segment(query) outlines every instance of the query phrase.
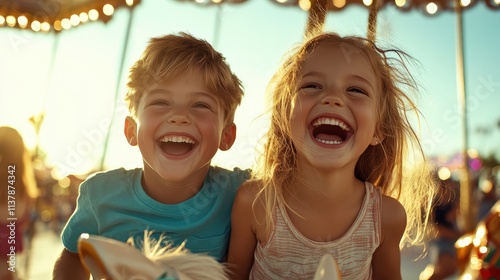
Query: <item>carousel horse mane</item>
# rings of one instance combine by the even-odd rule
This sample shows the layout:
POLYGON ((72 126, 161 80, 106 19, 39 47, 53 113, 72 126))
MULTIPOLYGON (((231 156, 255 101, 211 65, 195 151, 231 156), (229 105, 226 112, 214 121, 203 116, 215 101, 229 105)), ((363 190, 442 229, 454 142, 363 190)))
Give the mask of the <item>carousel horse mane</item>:
POLYGON ((184 247, 184 243, 177 247, 173 247, 162 235, 157 241, 151 237, 152 232, 145 231, 144 238, 139 246, 141 250, 134 247, 134 242, 132 238, 125 243, 101 236, 82 234, 78 243, 78 250, 81 261, 95 279, 128 280, 224 280, 229 279, 226 272, 224 265, 208 255, 192 253, 184 247))
MULTIPOLYGON (((178 248, 167 242, 163 235, 157 240, 151 237, 152 232, 145 230, 144 239, 136 246, 143 249, 137 249, 132 238, 125 243, 101 236, 82 234, 78 242, 78 251, 80 259, 86 268, 92 275, 94 279, 121 280, 225 280, 229 279, 227 274, 226 267, 208 255, 191 253, 186 247, 184 242, 178 248)), ((341 280, 341 275, 337 263, 331 255, 327 254, 322 257, 313 280, 341 280)))

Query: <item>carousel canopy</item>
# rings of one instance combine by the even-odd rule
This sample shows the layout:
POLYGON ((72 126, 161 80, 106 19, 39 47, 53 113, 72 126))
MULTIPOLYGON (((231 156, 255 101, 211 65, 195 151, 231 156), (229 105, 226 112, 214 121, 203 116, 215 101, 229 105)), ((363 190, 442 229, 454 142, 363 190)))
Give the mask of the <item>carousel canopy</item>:
POLYGON ((470 8, 481 2, 485 2, 486 6, 491 9, 496 10, 500 9, 500 0, 458 0, 458 1, 452 0, 271 0, 275 3, 286 6, 298 6, 304 10, 309 10, 314 2, 325 2, 328 11, 339 11, 350 5, 359 5, 369 7, 375 5, 377 9, 392 5, 401 11, 420 10, 429 15, 433 15, 441 11, 455 11, 455 3, 459 1, 460 4, 463 9, 470 8))
POLYGON ((24 29, 30 29, 34 31, 49 32, 53 31, 57 32, 75 27, 85 23, 99 20, 105 22, 110 20, 115 10, 123 6, 124 7, 132 8, 138 4, 141 0, 64 0, 60 1, 52 0, 45 1, 35 0, 0 0, 0 27, 8 27, 24 29))
MULTIPOLYGON (((456 0, 270 0, 270 1, 283 6, 296 6, 305 11, 309 11, 314 4, 321 3, 320 6, 325 7, 327 11, 340 11, 349 6, 350 5, 359 5, 369 8, 374 5, 379 10, 388 5, 392 5, 405 12, 412 10, 420 10, 424 12, 428 15, 432 15, 442 11, 454 11, 456 0)), ((480 2, 484 2, 487 7, 493 10, 500 10, 500 0, 458 0, 463 9, 470 8, 474 6, 480 2)), ((241 3, 249 0, 177 0, 183 2, 195 2, 202 5, 220 4, 227 3, 241 3)))

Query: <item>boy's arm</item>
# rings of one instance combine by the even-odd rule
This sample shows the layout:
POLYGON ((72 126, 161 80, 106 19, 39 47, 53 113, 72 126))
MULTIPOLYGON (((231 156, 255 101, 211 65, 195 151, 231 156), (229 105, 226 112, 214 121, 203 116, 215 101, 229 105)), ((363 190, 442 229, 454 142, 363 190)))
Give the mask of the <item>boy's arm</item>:
POLYGON ((382 201, 381 239, 381 243, 373 255, 372 262, 373 275, 372 279, 377 280, 401 280, 401 254, 399 244, 406 227, 406 213, 402 205, 394 198, 383 196, 382 201))
POLYGON ((53 276, 53 280, 63 280, 67 279, 82 280, 88 280, 90 277, 90 275, 83 266, 79 259, 79 255, 70 251, 66 249, 63 249, 62 253, 56 262, 54 267, 53 276))
POLYGON ((253 226, 254 217, 252 207, 255 195, 255 193, 252 189, 252 183, 247 182, 240 187, 236 195, 232 210, 231 225, 231 233, 228 256, 228 268, 230 271, 229 279, 248 279, 250 271, 252 267, 254 259, 254 251, 257 244, 257 240, 253 226))

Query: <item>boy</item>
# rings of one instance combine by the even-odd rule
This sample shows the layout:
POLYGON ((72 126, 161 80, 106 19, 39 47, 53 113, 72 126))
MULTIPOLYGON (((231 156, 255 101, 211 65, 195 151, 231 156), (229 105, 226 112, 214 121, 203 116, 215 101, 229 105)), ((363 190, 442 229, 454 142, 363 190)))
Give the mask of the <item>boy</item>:
POLYGON ((77 252, 77 239, 83 233, 101 235, 125 242, 129 237, 138 238, 143 236, 145 228, 151 230, 156 239, 163 233, 175 247, 186 240, 186 248, 195 253, 207 253, 222 262, 226 257, 230 227, 230 212, 237 187, 248 178, 248 172, 236 168, 232 171, 211 166, 210 161, 218 150, 228 150, 235 141, 236 127, 233 120, 236 107, 240 104, 243 93, 241 82, 231 71, 221 54, 214 50, 210 44, 184 33, 151 39, 142 56, 131 69, 128 84, 129 90, 126 97, 131 115, 125 119, 124 133, 130 145, 139 147, 143 160, 143 168, 132 170, 120 169, 99 173, 90 177, 81 185, 76 209, 63 230, 62 241, 65 247, 54 267, 54 279, 88 279, 89 275, 81 265, 77 252))

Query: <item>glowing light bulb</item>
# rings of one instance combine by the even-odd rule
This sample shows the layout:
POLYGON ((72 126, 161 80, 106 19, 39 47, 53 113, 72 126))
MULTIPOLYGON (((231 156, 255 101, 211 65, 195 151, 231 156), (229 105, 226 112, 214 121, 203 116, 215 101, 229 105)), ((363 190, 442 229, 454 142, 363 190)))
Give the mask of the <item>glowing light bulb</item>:
POLYGON ((42 23, 41 24, 41 30, 45 32, 51 31, 50 30, 51 26, 50 25, 48 22, 44 22, 42 23))
POLYGON ((311 8, 311 2, 308 0, 299 0, 299 5, 302 10, 307 11, 311 8))
POLYGON ((93 21, 97 20, 99 17, 99 12, 97 10, 93 9, 89 11, 88 15, 90 20, 93 21))
POLYGON ((67 29, 71 28, 71 22, 68 18, 64 18, 63 20, 62 18, 61 25, 63 29, 67 29))
POLYGON ((32 30, 37 32, 41 30, 41 25, 39 21, 38 20, 34 20, 31 24, 31 28, 32 30))
POLYGON ((16 25, 16 18, 14 16, 10 15, 6 17, 6 21, 8 26, 13 27, 16 25))
POLYGON ((80 12, 79 18, 80 16, 80 21, 83 23, 87 22, 89 19, 89 17, 87 13, 86 12, 82 12, 81 14, 80 12))
POLYGON ((75 14, 73 14, 72 16, 71 14, 70 21, 72 26, 76 26, 80 24, 81 21, 79 16, 75 14))
POLYGON ((400 7, 400 8, 405 6, 406 2, 406 0, 395 0, 395 2, 396 6, 400 7))
POLYGON ((26 16, 22 15, 23 16, 19 16, 17 20, 18 23, 21 28, 26 28, 28 24, 28 18, 27 20, 26 16))
POLYGON ((438 9, 438 7, 435 3, 431 2, 426 5, 426 11, 430 14, 432 15, 436 13, 438 9))
POLYGON ((346 0, 333 0, 333 5, 338 8, 339 8, 339 9, 344 7, 346 4, 346 0))
POLYGON ((111 16, 114 12, 114 7, 110 4, 105 4, 102 9, 104 14, 107 16, 111 16))

